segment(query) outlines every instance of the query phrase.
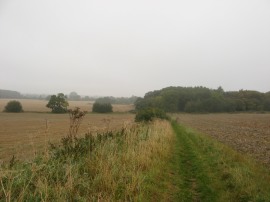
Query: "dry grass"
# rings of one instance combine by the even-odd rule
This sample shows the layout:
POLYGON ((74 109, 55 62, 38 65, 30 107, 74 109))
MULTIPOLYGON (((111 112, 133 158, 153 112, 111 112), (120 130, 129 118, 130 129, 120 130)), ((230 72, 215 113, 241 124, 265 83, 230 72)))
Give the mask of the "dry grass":
POLYGON ((221 142, 232 147, 243 154, 248 154, 255 159, 260 161, 267 165, 270 165, 270 114, 247 114, 242 114, 178 114, 173 116, 178 117, 179 123, 183 124, 187 126, 209 135, 221 142))
POLYGON ((99 176, 97 176, 100 181, 100 190, 108 190, 104 193, 100 192, 101 200, 108 201, 112 200, 112 198, 116 199, 117 197, 115 190, 122 189, 125 196, 125 201, 135 201, 151 199, 151 200, 158 199, 156 195, 157 194, 161 197, 163 193, 158 193, 148 195, 150 193, 145 192, 146 186, 145 188, 147 178, 157 177, 162 175, 162 171, 166 164, 164 160, 170 158, 171 152, 171 144, 174 137, 173 132, 169 123, 164 121, 157 121, 150 125, 142 126, 130 129, 122 147, 124 153, 119 153, 119 143, 115 142, 109 142, 100 147, 97 155, 99 156, 99 164, 94 164, 90 161, 88 165, 91 170, 96 170, 99 176), (125 180, 126 187, 120 187, 119 182, 115 181, 116 178, 125 180))
MULTIPOLYGON (((5 160, 9 159, 14 154, 19 158, 32 157, 35 152, 41 147, 39 146, 44 146, 46 140, 55 142, 68 134, 69 128, 69 118, 68 114, 33 113, 0 113, 0 159, 5 160), (48 127, 46 131, 46 120, 48 127)), ((134 115, 130 114, 87 114, 83 122, 80 127, 78 134, 84 134, 90 131, 105 130, 113 130, 118 129, 122 127, 127 124, 132 123, 134 119, 134 115)))
MULTIPOLYGON (((17 100, 22 104, 23 108, 24 111, 29 112, 50 112, 51 110, 45 106, 49 102, 45 100, 24 99, 15 99, 17 100)), ((82 110, 85 111, 92 111, 92 107, 93 103, 92 101, 68 101, 69 103, 69 108, 73 108, 78 107, 82 110)), ((127 112, 134 109, 134 105, 113 105, 113 111, 116 112, 127 112)), ((14 100, 12 99, 0 99, 0 111, 3 111, 7 103, 11 100, 14 100)))
POLYGON ((0 196, 7 201, 148 201, 167 200, 165 191, 172 191, 163 187, 159 188, 161 181, 157 181, 158 178, 164 176, 164 172, 169 159, 171 155, 171 144, 173 143, 174 135, 170 123, 163 121, 157 121, 149 125, 143 124, 132 124, 121 131, 110 136, 102 135, 100 139, 92 140, 90 145, 89 139, 81 139, 80 144, 82 146, 80 150, 75 150, 71 153, 63 147, 55 148, 54 152, 47 159, 44 155, 38 156, 32 163, 17 163, 8 167, 3 167, 0 171, 0 179, 1 183, 0 196), (58 151, 61 151, 60 155, 56 155, 58 151), (87 146, 84 151, 84 146, 87 146))

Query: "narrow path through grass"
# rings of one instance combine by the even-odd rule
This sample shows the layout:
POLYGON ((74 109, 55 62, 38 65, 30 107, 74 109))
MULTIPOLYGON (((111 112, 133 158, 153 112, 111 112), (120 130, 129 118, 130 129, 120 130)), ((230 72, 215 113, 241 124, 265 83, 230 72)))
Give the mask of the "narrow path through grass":
POLYGON ((205 202, 224 201, 270 201, 270 174, 269 170, 260 165, 226 146, 210 138, 187 129, 175 122, 172 122, 172 126, 177 137, 177 140, 175 148, 174 168, 178 170, 178 174, 179 178, 176 183, 179 185, 179 192, 176 197, 178 201, 201 201, 205 202))
POLYGON ((215 201, 216 196, 213 190, 210 186, 209 181, 209 176, 207 176, 207 171, 204 164, 199 157, 199 153, 198 148, 199 146, 195 140, 189 136, 184 129, 177 124, 173 122, 173 128, 177 136, 177 145, 176 149, 177 159, 179 170, 179 174, 181 177, 180 187, 181 193, 180 191, 179 197, 184 201, 215 201))

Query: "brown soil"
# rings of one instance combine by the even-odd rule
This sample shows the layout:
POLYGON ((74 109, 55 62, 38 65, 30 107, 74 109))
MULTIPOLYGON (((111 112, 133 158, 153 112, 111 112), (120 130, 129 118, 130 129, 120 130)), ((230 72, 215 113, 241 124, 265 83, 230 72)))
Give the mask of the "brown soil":
POLYGON ((198 131, 211 136, 223 143, 227 145, 244 154, 247 154, 251 156, 255 159, 260 161, 266 165, 270 167, 270 114, 198 114, 178 114, 174 116, 177 117, 179 122, 186 126, 190 127, 198 131))

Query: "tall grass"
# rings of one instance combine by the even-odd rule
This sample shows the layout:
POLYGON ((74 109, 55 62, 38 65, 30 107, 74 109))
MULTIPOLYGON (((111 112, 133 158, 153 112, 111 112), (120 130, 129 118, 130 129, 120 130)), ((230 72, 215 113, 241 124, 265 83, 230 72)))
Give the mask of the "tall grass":
POLYGON ((156 187, 156 179, 163 175, 166 164, 171 155, 171 145, 174 137, 173 132, 169 123, 164 121, 156 121, 150 124, 139 124, 124 128, 116 132, 107 132, 100 134, 87 134, 82 138, 64 137, 60 145, 55 145, 51 144, 47 154, 38 154, 32 162, 18 162, 14 157, 9 163, 2 165, 0 173, 0 197, 1 201, 104 201, 119 200, 132 201, 145 200, 150 201, 161 197, 162 193, 156 187))

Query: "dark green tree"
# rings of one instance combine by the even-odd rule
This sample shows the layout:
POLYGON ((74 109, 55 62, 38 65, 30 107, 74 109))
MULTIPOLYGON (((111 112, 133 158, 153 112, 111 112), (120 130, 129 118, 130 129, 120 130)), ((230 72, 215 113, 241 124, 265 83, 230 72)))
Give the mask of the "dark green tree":
POLYGON ((22 106, 20 102, 15 100, 11 100, 13 101, 9 101, 5 107, 4 113, 5 112, 23 112, 23 110, 22 106))
POLYGON ((92 111, 92 112, 103 113, 108 113, 112 112, 112 107, 111 103, 104 103, 96 102, 93 104, 92 111))
POLYGON ((52 109, 52 113, 65 113, 67 112, 67 108, 69 105, 69 104, 66 99, 68 98, 62 93, 58 93, 58 95, 53 95, 51 96, 49 101, 47 105, 45 106, 47 107, 51 109, 52 109))
POLYGON ((158 108, 167 112, 193 112, 197 113, 220 112, 227 112, 250 111, 270 111, 270 93, 263 93, 255 91, 247 90, 232 91, 226 92, 220 86, 216 89, 211 89, 200 86, 198 87, 169 87, 159 90, 152 91, 145 94, 144 98, 139 98, 135 103, 135 107, 137 111, 148 108, 158 108))
POLYGON ((265 93, 264 108, 264 110, 269 111, 270 111, 270 92, 266 92, 268 93, 265 93))

